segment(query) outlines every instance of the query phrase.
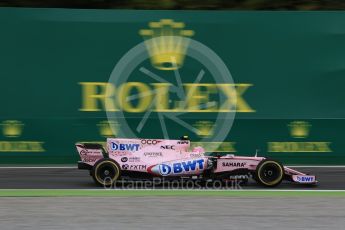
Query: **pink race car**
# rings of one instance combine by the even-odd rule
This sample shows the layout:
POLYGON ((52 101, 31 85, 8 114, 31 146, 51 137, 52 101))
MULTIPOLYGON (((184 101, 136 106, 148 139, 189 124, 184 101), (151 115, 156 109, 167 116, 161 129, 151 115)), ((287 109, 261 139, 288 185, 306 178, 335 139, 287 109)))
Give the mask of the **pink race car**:
POLYGON ((315 176, 302 173, 284 166, 280 163, 274 160, 256 156, 252 157, 236 156, 230 154, 223 156, 211 156, 207 155, 202 147, 196 147, 190 150, 190 142, 186 136, 180 140, 148 139, 135 139, 107 138, 106 149, 100 144, 88 143, 77 143, 76 147, 81 159, 78 163, 78 168, 90 170, 90 173, 97 184, 105 186, 112 185, 121 178, 150 179, 158 177, 167 179, 172 178, 186 178, 202 180, 220 180, 225 181, 238 176, 244 178, 252 177, 258 183, 264 186, 273 187, 278 185, 284 180, 290 181, 302 184, 313 184, 317 183, 315 176))

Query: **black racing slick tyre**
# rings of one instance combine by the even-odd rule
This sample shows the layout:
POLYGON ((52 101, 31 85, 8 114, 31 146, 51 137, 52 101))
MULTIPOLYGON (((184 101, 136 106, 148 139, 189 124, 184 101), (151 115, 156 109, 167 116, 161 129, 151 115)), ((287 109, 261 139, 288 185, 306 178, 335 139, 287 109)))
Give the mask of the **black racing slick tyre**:
POLYGON ((255 180, 260 184, 267 187, 274 187, 280 184, 282 181, 284 177, 284 168, 281 163, 278 162, 270 159, 266 159, 262 161, 258 164, 258 165, 255 172, 255 180))
POLYGON ((113 160, 108 158, 104 158, 95 163, 91 171, 91 175, 94 180, 98 185, 103 186, 111 186, 115 184, 116 182, 120 177, 121 171, 119 165, 113 160))

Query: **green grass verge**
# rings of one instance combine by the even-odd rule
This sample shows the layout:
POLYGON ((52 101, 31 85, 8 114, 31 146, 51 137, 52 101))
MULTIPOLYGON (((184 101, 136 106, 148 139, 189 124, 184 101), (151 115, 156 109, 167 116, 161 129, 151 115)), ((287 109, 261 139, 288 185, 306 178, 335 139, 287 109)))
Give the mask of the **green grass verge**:
POLYGON ((345 191, 292 191, 278 191, 280 190, 271 191, 267 190, 263 191, 253 190, 255 191, 247 190, 214 190, 216 191, 208 190, 111 190, 97 189, 93 190, 73 189, 0 189, 0 197, 133 197, 150 196, 154 197, 161 196, 159 197, 168 196, 208 196, 247 197, 283 197, 316 196, 325 197, 323 196, 332 197, 345 197, 345 191))

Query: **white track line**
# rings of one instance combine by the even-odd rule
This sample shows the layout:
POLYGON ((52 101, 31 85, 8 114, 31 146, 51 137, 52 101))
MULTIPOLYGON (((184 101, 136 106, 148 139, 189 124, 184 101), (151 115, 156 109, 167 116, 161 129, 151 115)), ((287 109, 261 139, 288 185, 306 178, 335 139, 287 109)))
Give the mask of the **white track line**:
POLYGON ((302 166, 287 166, 285 167, 298 168, 345 168, 345 165, 330 165, 328 166, 324 165, 326 166, 318 165, 320 166, 314 165, 316 166, 308 165, 304 165, 306 166, 300 165, 302 166))
MULTIPOLYGON (((101 191, 136 191, 138 192, 143 191, 155 191, 153 192, 162 191, 177 191, 198 192, 235 192, 233 193, 239 192, 237 193, 244 192, 304 192, 308 193, 317 192, 345 192, 345 190, 341 189, 338 190, 334 189, 329 190, 311 189, 101 189, 103 188, 95 189, 90 189, 92 188, 84 189, 78 189, 69 188, 65 189, 53 189, 56 190, 71 190, 92 191, 96 191, 94 192, 101 191)), ((50 190, 48 189, 22 189, 25 190, 50 190)), ((3 190, 22 190, 20 189, 0 189, 0 191, 3 190)))

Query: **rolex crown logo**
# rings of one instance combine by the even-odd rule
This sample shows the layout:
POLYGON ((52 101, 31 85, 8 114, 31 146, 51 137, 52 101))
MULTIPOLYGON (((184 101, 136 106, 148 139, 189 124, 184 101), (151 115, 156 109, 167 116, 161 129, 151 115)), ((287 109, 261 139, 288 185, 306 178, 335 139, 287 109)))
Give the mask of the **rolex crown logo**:
POLYGON ((3 135, 7 137, 18 137, 22 134, 22 130, 24 125, 22 122, 15 120, 6 120, 1 124, 2 126, 3 135))
POLYGON ((157 22, 149 22, 149 29, 143 29, 138 32, 145 40, 145 44, 149 53, 151 62, 154 67, 160 70, 174 70, 180 68, 183 64, 186 52, 189 44, 188 39, 184 39, 187 37, 190 37, 194 35, 194 31, 184 29, 185 25, 183 22, 175 22, 170 19, 162 19, 157 22))
POLYGON ((213 136, 214 124, 213 122, 209 121, 199 121, 195 123, 194 126, 197 130, 197 135, 201 137, 208 137, 213 136))
POLYGON ((290 133, 292 137, 297 138, 305 138, 309 136, 309 133, 311 125, 307 122, 303 121, 293 121, 288 125, 290 129, 290 133))

